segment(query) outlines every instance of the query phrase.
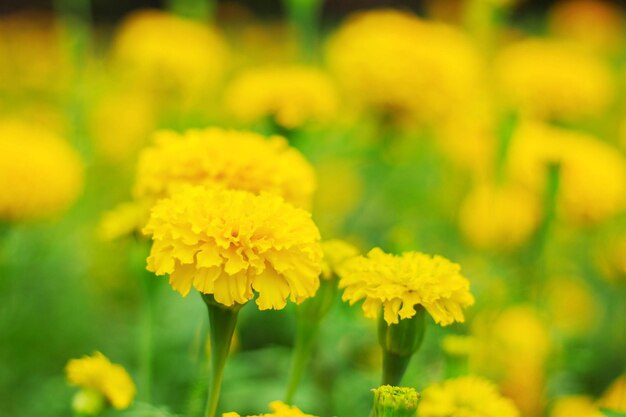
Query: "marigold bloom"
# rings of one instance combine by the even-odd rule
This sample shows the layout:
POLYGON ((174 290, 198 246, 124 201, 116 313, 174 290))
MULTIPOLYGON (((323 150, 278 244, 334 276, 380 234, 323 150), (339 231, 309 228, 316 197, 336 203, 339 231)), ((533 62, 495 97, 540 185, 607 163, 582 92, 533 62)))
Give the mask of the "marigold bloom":
POLYGON ((457 29, 443 24, 424 21, 412 14, 390 9, 357 13, 349 18, 331 38, 327 55, 329 66, 346 92, 359 103, 390 114, 398 119, 425 121, 439 120, 441 115, 447 115, 449 110, 465 100, 475 88, 481 68, 480 58, 469 40, 457 29))
POLYGON ((229 52, 226 44, 221 35, 214 29, 204 24, 155 10, 140 10, 129 15, 122 23, 115 36, 112 53, 115 64, 121 74, 127 77, 133 82, 169 94, 180 95, 185 98, 202 96, 203 93, 210 92, 216 87, 226 71, 229 52))
POLYGON ((512 141, 509 153, 509 166, 511 178, 537 192, 543 192, 548 164, 557 162, 560 166, 560 187, 558 191, 559 204, 567 218, 577 223, 593 223, 601 221, 621 211, 626 201, 626 160, 618 150, 590 135, 583 133, 537 123, 529 123, 521 125, 512 141))
POLYGON ((494 384, 489 381, 476 376, 465 376, 429 386, 422 393, 422 398, 418 406, 418 416, 423 417, 448 417, 452 416, 467 417, 518 417, 520 414, 513 402, 501 395, 494 384))
POLYGON ((581 396, 568 396, 557 399, 550 414, 550 417, 602 417, 606 415, 599 411, 597 407, 594 404, 592 399, 588 397, 580 395, 581 396))
POLYGON ((9 221, 31 220, 52 217, 64 211, 74 202, 81 192, 83 183, 83 165, 78 155, 67 143, 50 131, 16 121, 0 121, 0 200, 0 220, 9 221))
POLYGON ((309 208, 315 185, 315 178, 313 169, 300 152, 290 147, 284 138, 277 136, 267 138, 255 133, 224 130, 216 127, 202 130, 189 130, 182 134, 171 131, 159 131, 154 136, 154 146, 148 147, 140 154, 134 190, 135 197, 139 199, 148 198, 152 199, 165 196, 172 190, 184 184, 203 185, 217 185, 232 189, 246 190, 256 194, 267 192, 281 196, 290 203, 302 207, 309 208))
POLYGON ((150 212, 150 205, 139 202, 127 202, 120 204, 114 208, 106 212, 101 219, 98 228, 98 234, 101 239, 105 241, 111 241, 126 236, 130 235, 135 232, 146 223, 148 217, 150 212))
POLYGON ((330 279, 336 276, 338 267, 347 260, 358 255, 359 253, 358 249, 351 244, 343 240, 337 239, 322 241, 321 245, 323 253, 322 272, 321 277, 324 279, 330 279))
POLYGON ((136 388, 130 376, 122 366, 112 363, 101 352, 95 352, 92 356, 88 356, 78 359, 73 359, 69 361, 66 367, 66 375, 68 382, 72 385, 94 390, 102 394, 115 409, 124 409, 128 407, 134 399, 136 392, 136 388))
MULTIPOLYGON (((272 413, 261 414, 254 416, 247 416, 250 417, 315 417, 303 412, 298 408, 294 406, 290 406, 279 401, 275 401, 269 404, 272 413)), ((240 417, 239 413, 233 412, 225 413, 224 412, 223 417, 240 417)))
POLYGON ((460 274, 460 266, 440 256, 432 256, 416 252, 406 252, 399 256, 384 253, 380 248, 374 248, 365 256, 355 257, 344 262, 339 269, 340 280, 339 287, 344 289, 343 300, 353 304, 364 299, 362 307, 366 317, 375 319, 382 305, 384 312, 384 319, 389 324, 397 324, 399 319, 407 319, 415 316, 417 304, 423 306, 436 322, 444 326, 456 322, 464 322, 463 308, 473 305, 474 299, 469 290, 469 281, 460 274))
POLYGON ((495 76, 504 96, 514 105, 520 108, 523 113, 544 118, 576 119, 581 117, 596 116, 602 113, 612 101, 616 86, 609 67, 599 59, 571 45, 554 41, 535 39, 529 39, 511 45, 503 49, 495 62, 495 76))
POLYGON ((498 186, 483 184, 471 191, 462 204, 459 215, 459 224, 464 236, 474 245, 481 248, 495 249, 499 248, 510 249, 517 248, 528 240, 538 225, 540 218, 540 211, 539 202, 536 195, 521 187, 509 185, 498 186))
POLYGON ((260 120, 267 117, 273 118, 277 124, 285 128, 291 129, 300 127, 309 122, 321 122, 329 119, 336 113, 338 106, 338 97, 334 87, 327 75, 320 70, 312 67, 292 66, 278 67, 256 68, 245 70, 236 76, 225 92, 225 104, 228 110, 239 120, 248 123, 260 120))
POLYGON ((599 407, 618 412, 626 413, 626 375, 622 375, 614 381, 604 393, 599 402, 599 407))
POLYGON ((255 195, 245 191, 187 186, 165 199, 160 200, 152 210, 151 217, 143 232, 153 237, 153 244, 148 261, 148 269, 158 275, 169 274, 172 287, 186 297, 192 287, 205 294, 212 294, 217 302, 227 306, 246 303, 254 297, 254 290, 259 294, 256 302, 260 309, 283 309, 289 296, 294 303, 299 303, 314 295, 318 288, 322 257, 319 232, 308 213, 287 203, 279 196, 268 194, 255 195))

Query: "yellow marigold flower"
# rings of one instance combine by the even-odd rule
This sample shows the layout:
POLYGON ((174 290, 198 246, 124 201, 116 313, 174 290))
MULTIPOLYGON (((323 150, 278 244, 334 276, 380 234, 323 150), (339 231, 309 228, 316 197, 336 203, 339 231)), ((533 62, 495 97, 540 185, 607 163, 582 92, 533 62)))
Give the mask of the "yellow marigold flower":
POLYGON ((449 110, 465 100, 474 91, 480 72, 481 65, 479 56, 470 41, 458 29, 442 24, 425 21, 410 13, 390 9, 357 13, 349 18, 332 37, 328 46, 327 60, 341 87, 359 103, 390 114, 398 119, 425 121, 440 120, 440 115, 447 115, 449 110))
POLYGON ((599 317, 601 311, 592 291, 584 282, 579 279, 560 277, 551 279, 548 286, 547 296, 550 318, 549 323, 555 328, 568 334, 577 335, 593 328, 596 323, 600 322, 599 317))
POLYGON ((557 399, 553 407, 549 417, 603 417, 603 415, 594 404, 591 398, 584 396, 568 396, 557 399))
POLYGON ((510 173, 512 178, 538 192, 544 192, 547 164, 554 163, 560 164, 561 181, 558 193, 560 207, 567 218, 577 223, 595 223, 614 215, 622 210, 626 201, 626 159, 613 147, 588 134, 536 123, 529 123, 521 125, 511 142, 509 163, 510 173))
POLYGON ((626 375, 622 375, 613 382, 602 396, 599 402, 599 407, 618 412, 626 413, 626 375))
POLYGON ((155 10, 140 10, 129 15, 123 22, 117 32, 113 44, 113 60, 121 74, 129 78, 131 82, 151 87, 168 94, 180 95, 185 98, 201 96, 217 87, 226 70, 229 52, 224 40, 216 30, 204 24, 155 10))
POLYGON ((615 81, 608 65, 597 58, 571 45, 555 41, 536 39, 528 39, 504 48, 496 60, 495 67, 496 78, 504 96, 524 113, 543 118, 551 118, 574 119, 602 114, 611 102, 616 90, 615 81))
POLYGON ((165 199, 160 200, 152 210, 151 217, 143 232, 153 237, 153 244, 148 261, 148 269, 158 275, 169 274, 172 287, 186 297, 192 287, 205 294, 212 294, 217 302, 227 306, 246 303, 254 297, 254 290, 259 294, 256 302, 260 309, 283 309, 288 297, 297 304, 314 295, 318 288, 322 254, 318 230, 307 212, 286 203, 281 197, 270 194, 255 195, 245 191, 187 186, 165 199))
POLYGON ((267 192, 279 195, 292 204, 302 207, 309 208, 315 185, 315 176, 312 168, 299 151, 290 147, 284 138, 277 136, 266 138, 256 133, 232 131, 215 128, 201 130, 190 130, 182 134, 171 131, 160 131, 155 134, 154 146, 147 148, 140 154, 134 191, 136 198, 141 199, 148 198, 152 199, 165 196, 172 190, 184 184, 203 185, 218 185, 233 189, 245 190, 256 194, 267 192))
POLYGON ((374 248, 365 256, 360 256, 348 260, 341 265, 338 272, 340 277, 339 287, 344 289, 343 300, 353 304, 364 299, 362 307, 366 317, 375 319, 382 305, 384 312, 384 319, 389 324, 397 324, 399 320, 413 317, 416 313, 415 306, 420 305, 427 310, 436 322, 444 326, 456 322, 464 322, 463 308, 473 305, 474 299, 469 290, 469 281, 460 274, 460 266, 440 256, 432 256, 416 252, 406 252, 399 256, 384 253, 380 248, 374 248))
POLYGON ((124 409, 128 407, 133 400, 136 393, 136 388, 130 376, 122 366, 112 363, 101 352, 95 352, 92 356, 88 356, 78 359, 73 359, 69 361, 66 367, 66 376, 69 384, 97 391, 104 396, 113 407, 117 409, 124 409))
POLYGON ((511 400, 502 396, 495 385, 489 381, 476 376, 464 376, 427 387, 422 393, 422 398, 418 406, 418 416, 423 417, 448 417, 452 416, 459 417, 518 417, 520 413, 511 400))
POLYGON ((343 240, 337 239, 330 240, 322 241, 321 245, 323 253, 322 272, 321 277, 324 279, 330 279, 336 276, 338 267, 347 260, 358 255, 359 253, 358 249, 351 244, 343 240))
POLYGON ((145 224, 150 212, 150 205, 139 202, 128 202, 120 204, 113 209, 105 213, 100 222, 98 228, 98 234, 101 239, 105 241, 111 241, 126 236, 130 235, 145 224))
POLYGON ((482 184, 473 189, 463 202, 460 209, 459 218, 460 229, 467 240, 477 247, 493 249, 510 249, 517 248, 528 240, 536 229, 540 219, 540 206, 536 195, 521 187, 510 185, 499 185, 482 184))
POLYGON ((77 153, 64 141, 51 132, 22 122, 0 120, 0 191, 0 220, 9 221, 29 220, 52 217, 64 211, 74 202, 81 192, 83 183, 83 165, 77 153))
MULTIPOLYGON (((272 413, 261 414, 253 416, 247 416, 250 417, 316 417, 303 412, 298 408, 294 406, 290 406, 279 401, 275 401, 269 404, 272 413)), ((225 413, 224 412, 223 417, 240 417, 239 413, 233 412, 225 413)))
POLYGON ((247 123, 254 122, 269 117, 273 118, 277 124, 285 128, 291 129, 300 127, 309 122, 321 122, 329 119, 336 113, 338 106, 338 97, 334 87, 327 75, 318 69, 312 67, 294 66, 254 68, 243 71, 235 78, 225 92, 225 104, 228 110, 238 119, 247 123))

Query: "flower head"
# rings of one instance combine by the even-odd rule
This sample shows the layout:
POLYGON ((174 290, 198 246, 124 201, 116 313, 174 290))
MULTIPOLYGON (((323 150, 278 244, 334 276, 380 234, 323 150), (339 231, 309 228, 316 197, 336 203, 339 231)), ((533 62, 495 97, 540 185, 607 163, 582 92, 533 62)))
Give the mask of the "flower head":
POLYGON ((195 21, 189 20, 156 10, 141 10, 130 15, 124 21, 116 33, 113 48, 113 60, 120 73, 131 81, 168 94, 179 94, 183 97, 197 96, 215 89, 226 70, 229 52, 226 44, 221 35, 211 27, 195 21))
POLYGON ((374 390, 374 410, 373 415, 377 417, 412 417, 416 415, 417 407, 419 396, 416 390, 412 388, 384 385, 374 390))
POLYGON ((225 103, 230 112, 238 119, 245 122, 253 122, 270 116, 281 126, 285 128, 297 128, 309 122, 320 122, 328 119, 336 113, 338 106, 338 98, 334 87, 328 76, 318 69, 313 68, 293 66, 294 67, 280 67, 256 68, 243 71, 232 81, 225 94, 225 103))
POLYGON ((321 245, 324 256, 322 266, 322 273, 321 277, 324 279, 330 279, 336 276, 338 267, 347 260, 358 255, 359 253, 358 249, 351 244, 343 240, 337 239, 330 240, 322 241, 321 245))
POLYGON ((322 254, 319 233, 308 212, 290 205, 279 196, 268 194, 255 195, 244 191, 188 186, 182 188, 170 197, 159 201, 153 209, 144 232, 152 237, 153 244, 148 261, 148 269, 158 275, 169 274, 172 287, 186 297, 192 287, 205 294, 212 294, 217 302, 227 306, 246 303, 254 297, 254 291, 259 295, 256 302, 260 309, 283 309, 288 297, 294 302, 299 303, 314 295, 318 288, 322 254))
POLYGON ((509 169, 511 178, 532 190, 541 193, 545 187, 546 169, 549 164, 556 163, 560 165, 560 181, 558 193, 559 206, 567 219, 580 224, 596 223, 616 214, 622 210, 626 201, 626 160, 617 149, 591 135, 538 123, 527 123, 520 126, 513 138, 510 149, 509 169))
POLYGON ((389 9, 357 13, 350 17, 331 38, 328 48, 328 62, 340 85, 357 103, 394 116, 399 119, 430 121, 462 102, 475 87, 481 67, 480 60, 470 41, 460 32, 453 27, 425 21, 410 13, 389 9))
POLYGON ((530 39, 509 46, 500 53, 495 65, 496 78, 505 97, 524 113, 544 118, 552 118, 573 119, 601 114, 612 101, 615 89, 613 77, 608 66, 596 57, 576 48, 571 45, 548 40, 530 39))
POLYGON ((155 134, 154 145, 145 149, 139 157, 134 193, 137 199, 162 197, 183 184, 202 185, 217 185, 232 189, 244 190, 257 194, 264 192, 272 193, 280 196, 292 204, 303 207, 309 207, 315 186, 315 178, 313 169, 300 152, 290 147, 284 138, 277 136, 266 138, 256 133, 224 130, 216 127, 202 130, 190 130, 182 134, 171 131, 160 131, 155 134))
POLYGON ((501 395, 498 391, 496 386, 491 382, 475 376, 465 376, 429 386, 422 393, 422 398, 418 407, 418 415, 422 417, 448 417, 452 416, 459 417, 518 417, 520 414, 513 402, 501 395))
POLYGON ((67 143, 50 131, 17 121, 0 121, 0 183, 0 220, 10 221, 31 220, 52 217, 66 210, 77 198, 82 190, 83 180, 83 165, 78 155, 67 143))
POLYGON ((540 217, 539 201, 536 195, 522 187, 512 185, 498 186, 485 184, 477 187, 469 194, 461 206, 459 218, 460 228, 466 238, 476 247, 494 249, 499 248, 510 249, 518 247, 529 239, 539 223, 540 217))
POLYGON ((95 352, 92 356, 88 356, 78 359, 73 359, 69 361, 66 367, 66 374, 69 384, 93 390, 103 395, 112 406, 117 409, 126 409, 132 402, 136 392, 135 386, 130 376, 122 366, 112 363, 101 352, 95 352))
POLYGON ((389 324, 397 324, 399 320, 413 317, 416 313, 415 306, 420 305, 427 310, 436 322, 444 326, 456 322, 464 321, 463 308, 473 305, 474 299, 469 290, 469 281, 460 274, 460 266, 440 256, 432 256, 416 252, 406 252, 400 256, 387 254, 378 248, 374 248, 365 256, 355 257, 344 262, 339 269, 340 280, 339 287, 344 289, 343 299, 352 303, 365 299, 362 308, 367 318, 376 318, 379 308, 383 307, 385 321, 389 324))
POLYGON ((601 417, 605 416, 593 402, 592 398, 580 395, 573 395, 569 396, 565 396, 557 399, 553 406, 549 417, 601 417))
MULTIPOLYGON (((301 411, 298 407, 290 406, 279 401, 275 401, 269 404, 272 413, 261 414, 254 416, 247 416, 250 417, 315 417, 301 411)), ((227 413, 223 413, 223 417, 240 417, 239 413, 232 412, 227 413)))

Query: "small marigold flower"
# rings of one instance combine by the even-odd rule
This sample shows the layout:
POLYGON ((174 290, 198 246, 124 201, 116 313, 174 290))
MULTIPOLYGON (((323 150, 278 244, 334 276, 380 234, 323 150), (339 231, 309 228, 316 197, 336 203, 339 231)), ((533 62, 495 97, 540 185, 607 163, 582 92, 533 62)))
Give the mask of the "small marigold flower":
MULTIPOLYGON (((298 407, 290 406, 279 401, 275 401, 269 404, 272 413, 261 414, 253 416, 247 416, 250 417, 315 417, 301 411, 298 407)), ((229 412, 222 415, 224 417, 240 417, 239 413, 233 412, 229 412)))
POLYGON ((374 404, 372 416, 376 417, 412 417, 416 416, 419 395, 416 390, 412 388, 384 385, 374 390, 374 404))
POLYGON ((418 416, 423 417, 448 417, 452 416, 475 417, 518 417, 520 413, 512 402, 499 393, 495 384, 476 376, 465 376, 429 386, 422 393, 422 398, 418 407, 418 416))
POLYGON ((540 206, 537 195, 520 186, 510 185, 499 186, 495 185, 483 184, 473 189, 463 202, 460 209, 459 218, 460 229, 467 240, 474 245, 480 248, 495 249, 515 249, 527 242, 539 224, 540 218, 540 206))
POLYGON ((495 68, 496 79, 504 96, 524 113, 543 118, 560 118, 569 120, 602 114, 613 99, 616 89, 613 77, 608 66, 596 57, 565 43, 538 39, 530 39, 505 47, 496 59, 495 68))
POLYGON ((322 272, 321 277, 324 279, 330 279, 337 275, 337 269, 342 263, 351 258, 356 256, 360 253, 357 248, 351 244, 343 240, 337 239, 328 240, 322 241, 321 245, 324 257, 322 264, 322 272))
POLYGON ((18 121, 0 121, 0 128, 0 207, 0 221, 22 221, 53 217, 67 209, 77 198, 82 190, 83 182, 83 165, 77 153, 64 141, 51 132, 18 121))
POLYGON ((527 123, 520 126, 512 140, 509 153, 509 174, 512 179, 536 192, 544 192, 547 166, 556 162, 560 167, 560 181, 558 193, 559 206, 567 219, 578 224, 593 224, 606 219, 620 212, 626 203, 626 160, 618 150, 591 135, 538 123, 527 123))
POLYGON ((550 417, 603 417, 606 415, 601 412, 593 402, 593 400, 589 397, 580 395, 564 396, 557 399, 552 407, 550 417))
POLYGON ((327 61, 340 86, 360 105, 380 111, 404 122, 417 121, 421 122, 440 121, 441 117, 449 114, 450 109, 460 105, 476 87, 481 67, 480 59, 470 40, 455 28, 442 24, 425 21, 410 13, 389 9, 357 13, 349 18, 331 38, 328 46, 327 61))
POLYGON ((69 361, 66 367, 66 375, 68 382, 72 385, 86 389, 90 389, 103 395, 112 406, 117 409, 124 409, 128 407, 133 400, 136 393, 136 388, 130 376, 122 366, 112 363, 101 352, 95 352, 92 356, 88 356, 78 359, 73 359, 69 361))
POLYGON ((212 294, 217 302, 227 306, 246 303, 253 298, 255 290, 259 296, 256 301, 260 309, 283 309, 288 297, 297 304, 314 295, 318 288, 322 254, 319 242, 319 231, 306 211, 287 204, 281 197, 269 194, 256 195, 243 191, 187 186, 165 199, 160 200, 153 209, 144 232, 152 237, 153 244, 148 261, 148 269, 158 275, 169 274, 172 287, 186 297, 192 287, 205 294, 212 294))
POLYGON ((229 58, 228 48, 222 36, 214 29, 204 24, 155 10, 140 10, 129 15, 122 23, 115 36, 113 44, 113 60, 120 73, 134 83, 169 94, 179 94, 184 98, 196 97, 215 89, 226 71, 229 58))
POLYGON ((171 131, 158 131, 154 137, 154 145, 145 149, 139 157, 134 193, 137 199, 154 199, 167 196, 169 192, 184 184, 201 185, 217 185, 232 189, 244 190, 257 194, 264 192, 272 193, 282 197, 287 201, 297 206, 309 208, 315 186, 315 175, 313 169, 298 150, 290 147, 284 138, 277 136, 266 138, 256 133, 225 130, 217 128, 209 128, 202 130, 189 130, 182 134, 171 131))
POLYGON ((336 113, 338 106, 338 95, 329 77, 320 70, 315 68, 292 66, 294 67, 280 67, 256 68, 243 71, 235 78, 227 89, 225 95, 225 105, 236 118, 247 123, 254 122, 271 116, 277 124, 288 129, 298 128, 309 122, 322 122, 328 120, 336 113))
POLYGON ((366 318, 377 318, 378 310, 383 307, 385 321, 389 324, 397 324, 399 319, 407 319, 416 315, 416 305, 422 305, 436 322, 444 326, 456 322, 464 322, 463 309, 473 304, 474 299, 469 290, 469 281, 460 274, 460 266, 440 256, 432 256, 416 252, 406 252, 400 256, 387 254, 378 248, 373 248, 366 257, 360 256, 346 261, 339 269, 340 280, 339 287, 344 289, 343 299, 353 304, 364 299, 363 308, 366 318))

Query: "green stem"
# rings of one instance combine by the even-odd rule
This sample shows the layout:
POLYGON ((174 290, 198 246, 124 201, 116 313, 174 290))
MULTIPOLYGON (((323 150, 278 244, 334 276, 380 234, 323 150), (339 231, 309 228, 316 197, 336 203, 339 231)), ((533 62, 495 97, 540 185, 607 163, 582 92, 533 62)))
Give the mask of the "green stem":
POLYGON ((297 327, 295 345, 287 388, 285 399, 285 403, 291 404, 298 388, 314 347, 319 327, 319 322, 310 321, 302 318, 298 321, 297 327))
POLYGON ((411 360, 411 356, 401 356, 388 351, 383 351, 383 372, 381 384, 382 385, 400 386, 402 379, 411 360))
POLYGON ((502 184, 506 178, 506 166, 510 145, 514 134, 519 122, 519 118, 517 113, 511 112, 504 116, 500 123, 498 131, 498 136, 499 142, 496 157, 496 180, 498 184, 502 184))
POLYGON ((216 415, 220 394, 223 375, 237 321, 238 313, 242 306, 237 304, 232 307, 225 306, 216 302, 212 295, 203 293, 202 297, 208 309, 210 328, 211 366, 211 380, 210 382, 205 417, 215 417, 216 415))
POLYGON ((297 30, 302 57, 304 61, 309 62, 315 60, 318 47, 319 33, 319 19, 323 2, 319 0, 284 0, 284 4, 290 20, 297 30))

